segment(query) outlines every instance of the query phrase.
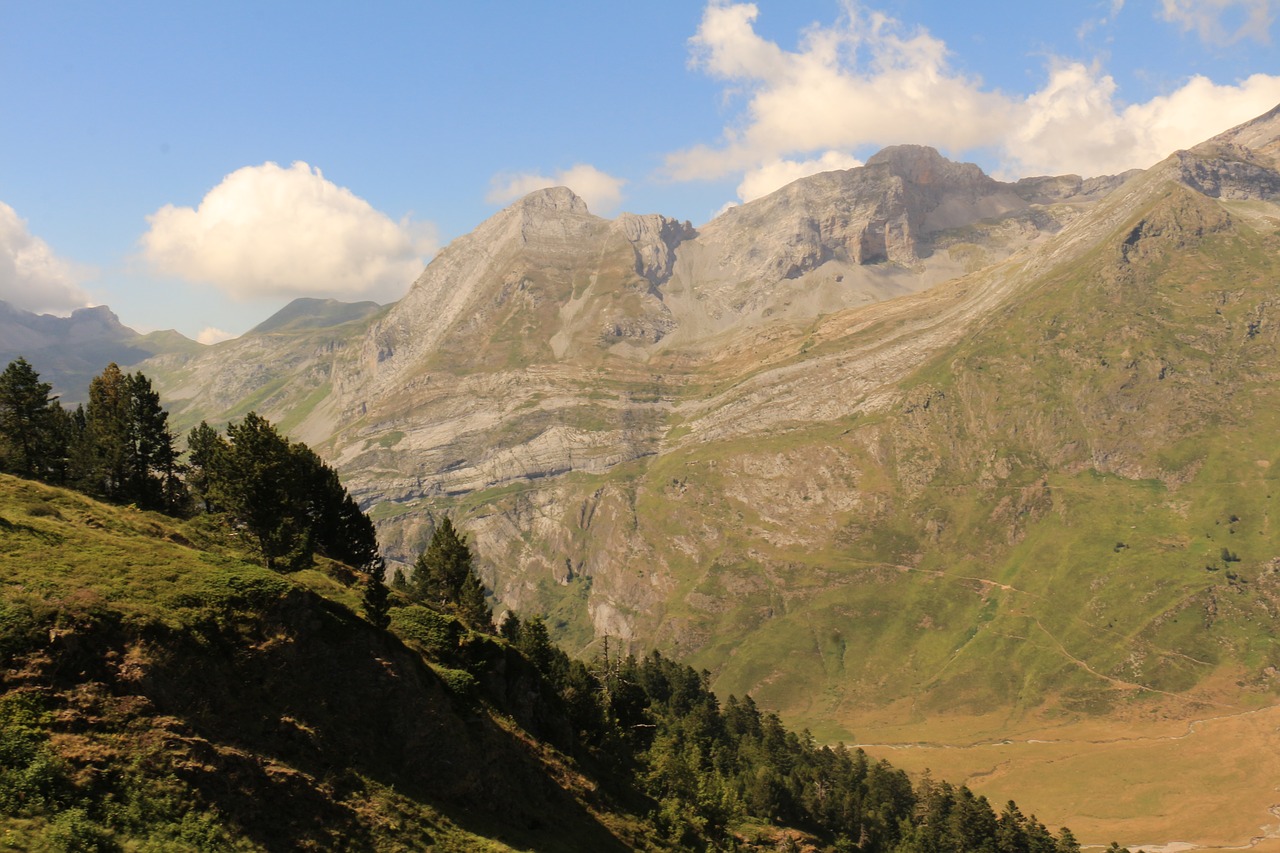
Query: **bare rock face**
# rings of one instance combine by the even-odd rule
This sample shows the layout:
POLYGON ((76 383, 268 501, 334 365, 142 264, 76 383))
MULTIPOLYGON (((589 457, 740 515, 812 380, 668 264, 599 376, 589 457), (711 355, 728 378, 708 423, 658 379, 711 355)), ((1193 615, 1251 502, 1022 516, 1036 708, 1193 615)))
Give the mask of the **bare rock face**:
POLYGON ((590 237, 607 224, 591 214, 584 202, 567 188, 559 187, 536 191, 482 223, 476 230, 454 241, 429 264, 404 299, 370 330, 363 347, 360 375, 343 389, 385 393, 395 388, 439 342, 450 328, 477 311, 477 300, 483 300, 495 281, 505 281, 512 256, 529 251, 553 257, 589 255, 590 237))
POLYGON ((1222 143, 1192 151, 1181 151, 1174 155, 1181 183, 1209 197, 1231 200, 1263 200, 1280 197, 1280 175, 1275 170, 1273 159, 1241 145, 1233 143, 1222 143))
POLYGON ((1135 169, 1113 176, 1102 176, 1084 179, 1077 175, 1053 176, 1039 176, 1020 179, 1013 186, 1013 191, 1029 202, 1036 204, 1051 204, 1061 202, 1082 202, 1095 201, 1115 190, 1127 180, 1142 171, 1135 169))
POLYGON ((650 281, 655 287, 665 282, 671 275, 677 248, 680 244, 695 237, 697 233, 690 223, 677 221, 657 214, 643 215, 624 213, 612 224, 636 249, 636 271, 650 281))
POLYGON ((1027 207, 1027 202, 1010 187, 986 176, 976 165, 952 163, 930 147, 905 145, 888 148, 872 157, 864 167, 820 174, 794 183, 762 199, 726 212, 701 230, 703 241, 718 247, 721 266, 740 279, 764 281, 796 278, 833 258, 855 265, 890 263, 909 267, 930 253, 928 235, 1027 207))

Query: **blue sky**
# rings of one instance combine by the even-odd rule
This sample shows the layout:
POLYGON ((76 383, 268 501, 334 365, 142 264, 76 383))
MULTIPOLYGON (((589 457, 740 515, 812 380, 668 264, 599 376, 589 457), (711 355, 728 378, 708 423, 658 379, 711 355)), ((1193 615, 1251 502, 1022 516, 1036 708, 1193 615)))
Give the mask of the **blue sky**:
POLYGON ((857 165, 885 144, 926 143, 1005 178, 1052 173, 1102 174, 1143 166, 1280 104, 1280 55, 1275 44, 1280 0, 1111 0, 1042 4, 980 2, 760 0, 756 4, 679 2, 264 3, 0 2, 0 298, 29 310, 64 313, 81 304, 107 304, 138 330, 169 328, 209 341, 250 328, 297 295, 391 301, 401 296, 433 253, 524 192, 565 182, 600 215, 657 212, 702 224, 728 204, 749 200, 812 171, 857 165))

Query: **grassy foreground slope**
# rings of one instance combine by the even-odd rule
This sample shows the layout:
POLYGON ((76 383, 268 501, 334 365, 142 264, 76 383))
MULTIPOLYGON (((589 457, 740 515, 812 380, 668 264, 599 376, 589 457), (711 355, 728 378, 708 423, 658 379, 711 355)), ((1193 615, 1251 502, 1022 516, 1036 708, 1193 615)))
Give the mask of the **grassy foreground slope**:
POLYGON ((571 763, 515 723, 459 696, 470 676, 434 666, 387 632, 376 630, 354 614, 358 591, 318 569, 284 577, 247 562, 240 547, 201 525, 95 502, 83 496, 0 475, 0 750, 3 754, 0 848, 18 850, 378 849, 383 850, 626 849, 621 837, 640 830, 618 805, 602 808, 594 788, 571 763))

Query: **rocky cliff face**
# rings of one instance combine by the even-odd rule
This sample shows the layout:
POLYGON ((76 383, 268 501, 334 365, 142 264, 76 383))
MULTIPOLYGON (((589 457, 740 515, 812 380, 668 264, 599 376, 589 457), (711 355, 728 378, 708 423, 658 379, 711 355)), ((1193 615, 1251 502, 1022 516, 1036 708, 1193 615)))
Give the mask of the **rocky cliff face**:
MULTIPOLYGON (((1033 186, 999 183, 971 164, 952 163, 924 146, 901 146, 883 151, 862 168, 811 176, 758 201, 732 209, 700 229, 661 216, 625 214, 611 222, 592 215, 581 200, 564 187, 534 192, 455 241, 432 262, 403 300, 383 313, 335 325, 283 320, 221 347, 216 360, 175 359, 156 365, 182 427, 213 413, 232 416, 253 406, 329 454, 367 504, 400 507, 576 474, 600 475, 682 444, 769 431, 784 423, 845 416, 859 399, 914 362, 923 341, 957 334, 955 310, 942 310, 875 355, 876 366, 850 372, 846 355, 794 363, 794 352, 830 334, 826 316, 918 291, 1000 260, 1046 239, 1095 201, 1109 183, 1044 178, 1033 186), (705 397, 698 388, 729 382, 705 397), (809 340, 793 343, 806 325, 809 340)), ((385 524, 394 557, 410 561, 424 527, 410 515, 385 524)))

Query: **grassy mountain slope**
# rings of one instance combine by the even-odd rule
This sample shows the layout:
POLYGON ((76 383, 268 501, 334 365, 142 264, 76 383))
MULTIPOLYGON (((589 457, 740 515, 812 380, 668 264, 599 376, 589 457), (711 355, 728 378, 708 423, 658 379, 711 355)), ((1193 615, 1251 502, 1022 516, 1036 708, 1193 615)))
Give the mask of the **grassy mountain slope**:
POLYGON ((391 635, 372 628, 352 612, 357 591, 319 570, 283 577, 245 561, 237 543, 220 539, 214 530, 127 508, 107 506, 68 492, 0 475, 0 649, 4 689, 0 708, 6 763, 22 775, 4 775, 3 794, 46 809, 0 822, 0 845, 7 849, 214 849, 525 849, 624 849, 621 837, 638 829, 623 809, 602 802, 596 788, 572 764, 515 723, 456 692, 460 672, 437 668, 391 635))
POLYGON ((142 368, 162 388, 175 427, 182 433, 204 420, 219 426, 255 410, 305 442, 317 442, 330 436, 338 417, 331 401, 333 376, 350 369, 349 343, 358 340, 385 310, 371 302, 343 303, 332 300, 297 299, 245 335, 213 346, 203 353, 171 353, 148 360, 142 368))

